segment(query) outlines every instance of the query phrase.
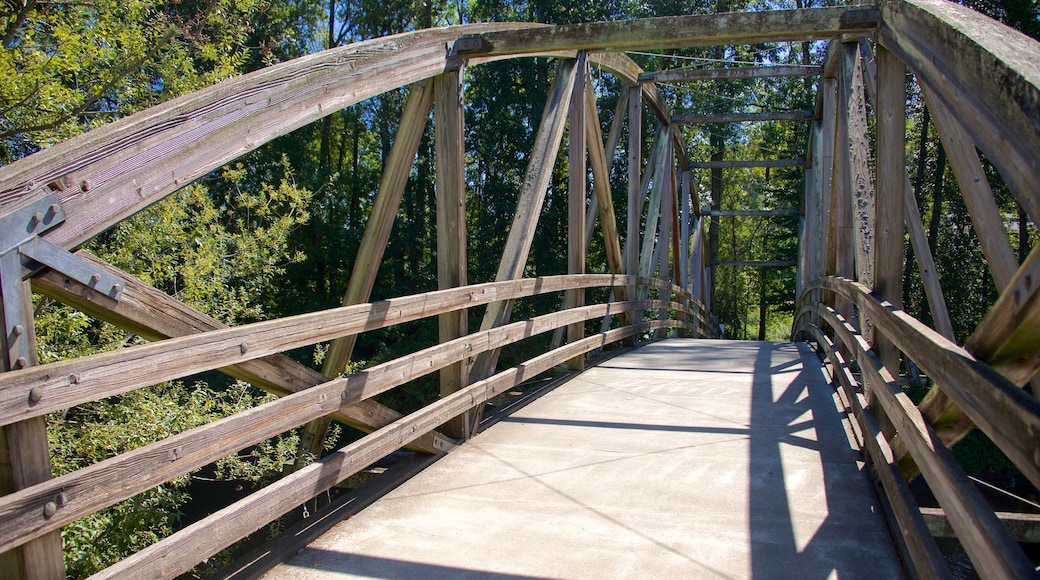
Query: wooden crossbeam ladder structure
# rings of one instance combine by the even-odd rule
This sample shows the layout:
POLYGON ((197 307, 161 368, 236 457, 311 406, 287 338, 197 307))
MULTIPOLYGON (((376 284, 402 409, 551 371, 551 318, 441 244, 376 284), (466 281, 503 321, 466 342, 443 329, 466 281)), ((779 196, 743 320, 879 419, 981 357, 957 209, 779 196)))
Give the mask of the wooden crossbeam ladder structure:
POLYGON ((797 337, 818 344, 856 420, 857 433, 890 504, 911 565, 920 576, 945 576, 945 565, 906 481, 923 474, 977 569, 994 578, 1032 575, 1032 565, 950 455, 948 448, 976 426, 985 432, 1035 485, 1040 486, 1040 403, 1024 389, 1040 368, 1040 250, 1018 265, 982 173, 976 147, 994 164, 1035 225, 1040 215, 1040 73, 1038 44, 955 4, 939 0, 888 0, 869 6, 673 17, 565 26, 501 23, 422 30, 329 50, 236 78, 130 116, 0 169, 0 287, 4 328, 0 402, 0 567, 12 578, 63 578, 60 527, 284 431, 305 425, 304 440, 317 441, 330 418, 371 433, 99 573, 98 578, 173 578, 304 501, 298 490, 326 490, 401 446, 440 455, 474 434, 482 402, 560 364, 580 371, 586 353, 615 342, 634 343, 658 334, 718 337, 717 320, 710 315, 712 262, 704 219, 736 211, 701 208, 694 171, 767 163, 806 168, 804 207, 750 217, 799 217, 797 337), (91 238, 191 182, 286 133, 362 100, 407 86, 409 95, 341 308, 229 328, 78 248, 91 238), (472 285, 466 271, 463 71, 526 55, 555 58, 558 63, 496 279, 472 285), (50 473, 44 417, 49 412, 209 370, 218 370, 279 395, 280 399, 54 479, 50 473), (923 89, 1002 295, 965 345, 956 344, 905 168, 905 87, 908 72, 923 89), (438 291, 369 302, 376 272, 430 109, 435 123, 438 291), (820 76, 816 111, 735 118, 673 118, 655 83, 770 76, 820 76), (807 121, 812 135, 806 159, 747 162, 689 160, 678 126, 685 122, 752 122, 807 121), (821 67, 644 72, 620 51, 812 40, 830 42, 821 67), (128 349, 43 365, 36 364, 30 292, 42 293, 153 341, 128 349), (568 272, 534 279, 522 278, 550 175, 566 134, 570 162, 568 272), (422 351, 343 377, 358 333, 437 315, 440 342, 422 351), (919 264, 936 327, 931 329, 900 310, 904 228, 919 264), (405 417, 371 397, 429 373, 440 374, 441 399, 405 417), (520 339, 561 329, 561 345, 516 367, 499 369, 497 352, 520 339), (589 63, 615 76, 623 86, 607 137, 601 133, 589 63), (924 369, 937 385, 918 407, 896 384, 902 357, 924 369), (519 322, 511 321, 512 302, 548 292, 565 296, 562 310, 519 322), (609 177, 627 122, 627 204, 615 209, 609 177), (332 346, 321 372, 294 362, 282 352, 330 340, 332 346), (585 253, 598 221, 610 270, 587 274, 585 253), (611 302, 587 303, 587 288, 613 289, 611 302), (481 326, 471 332, 466 323, 471 308, 485 308, 481 326), (602 332, 585 336, 585 321, 607 319, 602 332), (657 129, 644 149, 644 123, 657 129), (617 213, 626 216, 626 230, 619 233, 617 213))

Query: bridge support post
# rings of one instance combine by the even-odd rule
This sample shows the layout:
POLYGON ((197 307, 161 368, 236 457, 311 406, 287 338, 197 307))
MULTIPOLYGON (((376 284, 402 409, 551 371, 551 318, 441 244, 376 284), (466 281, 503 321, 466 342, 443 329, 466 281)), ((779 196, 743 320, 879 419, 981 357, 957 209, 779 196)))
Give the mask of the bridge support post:
MULTIPOLYGON (((585 53, 581 51, 578 56, 570 107, 569 146, 568 223, 568 274, 584 274, 586 258, 585 233, 585 213, 587 180, 585 116, 591 112, 586 110, 586 83, 587 63, 585 53)), ((576 308, 585 305, 585 289, 567 290, 566 297, 566 308, 576 308)), ((584 339, 584 322, 569 325, 567 329, 568 344, 584 339)), ((568 360, 568 368, 577 371, 584 370, 584 354, 568 360)))
MULTIPOLYGON (((467 285, 464 154, 464 126, 463 90, 461 70, 438 76, 435 81, 436 212, 437 232, 437 255, 438 289, 445 289, 467 285)), ((440 396, 445 397, 469 385, 469 364, 464 360, 440 370, 440 396)), ((467 334, 468 311, 464 309, 438 316, 439 341, 443 343, 467 334)), ((466 438, 475 430, 477 411, 471 410, 445 424, 442 428, 449 437, 466 438)))
MULTIPOLYGON (((0 258, 0 300, 3 306, 0 313, 5 331, 0 339, 6 355, 0 358, 0 370, 9 371, 37 364, 30 282, 22 282, 22 265, 17 249, 9 251, 0 258)), ((45 417, 37 417, 0 427, 0 495, 6 495, 52 478, 45 417)), ((0 555, 0 567, 5 577, 13 580, 65 578, 65 570, 60 531, 55 531, 0 555)), ((49 504, 60 510, 57 503, 49 504)))
MULTIPOLYGON (((625 254, 626 273, 632 276, 638 275, 640 250, 639 226, 642 202, 641 179, 642 92, 640 86, 630 87, 628 118, 629 122, 628 163, 628 186, 627 219, 625 254)), ((635 299, 639 294, 635 285, 630 285, 626 291, 628 298, 635 299)), ((639 311, 634 311, 631 320, 632 325, 641 322, 642 317, 639 311)), ((639 335, 625 341, 626 346, 633 346, 639 342, 639 335)))

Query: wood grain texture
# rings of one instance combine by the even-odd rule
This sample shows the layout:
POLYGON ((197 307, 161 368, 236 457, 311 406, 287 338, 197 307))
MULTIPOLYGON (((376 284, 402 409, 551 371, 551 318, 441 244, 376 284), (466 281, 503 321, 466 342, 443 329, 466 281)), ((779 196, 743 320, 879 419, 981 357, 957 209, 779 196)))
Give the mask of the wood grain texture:
MULTIPOLYGON (((911 557, 911 563, 919 578, 947 578, 949 574, 943 555, 931 534, 907 482, 903 477, 896 459, 863 395, 858 392, 858 382, 853 375, 850 367, 838 348, 820 328, 814 325, 808 330, 832 365, 833 375, 837 377, 841 388, 862 433, 863 446, 874 468, 874 472, 881 483, 896 519, 899 533, 911 557)), ((841 323, 840 314, 818 303, 816 309, 827 310, 833 322, 841 323)))
POLYGON ((1016 465, 1034 485, 1040 484, 1040 467, 1036 451, 1040 446, 1040 403, 985 363, 904 312, 881 302, 863 285, 838 278, 824 278, 813 285, 838 293, 854 302, 861 312, 875 322, 907 357, 916 362, 1016 465))
MULTIPOLYGON (((868 392, 880 405, 919 465, 934 495, 945 509, 956 513, 951 522, 977 570, 984 570, 988 577, 1001 578, 1015 578, 1026 577, 1035 573, 1030 562, 947 448, 935 442, 935 435, 919 412, 869 347, 864 338, 843 319, 835 318, 833 310, 821 311, 823 318, 834 331, 840 343, 853 352, 865 379, 868 392)), ((853 288, 853 283, 831 284, 834 289, 840 287, 853 288)), ((861 306, 866 302, 857 302, 861 306)))
MULTIPOLYGON (((128 498, 154 486, 306 422, 328 414, 344 406, 370 397, 465 359, 473 354, 502 347, 520 340, 573 323, 627 311, 665 306, 687 311, 684 305, 650 301, 593 305, 554 313, 476 333, 437 345, 342 378, 336 379, 143 447, 66 475, 0 498, 0 551, 8 550, 56 529, 62 525, 128 498), (50 518, 44 516, 42 507, 59 493, 65 493, 64 505, 50 518)), ((415 433, 408 442, 423 434, 415 433)))
POLYGON ((303 57, 224 82, 140 112, 0 168, 0 215, 51 193, 50 183, 62 187, 59 196, 67 218, 62 225, 47 231, 43 238, 69 250, 181 187, 273 139, 352 104, 457 67, 445 46, 463 34, 528 25, 502 24, 418 31, 361 42, 303 57))
POLYGON ((681 68, 644 73, 639 76, 639 82, 676 83, 715 80, 725 80, 819 76, 822 72, 822 67, 816 66, 794 65, 778 65, 776 66, 761 66, 714 68, 681 68))
POLYGON ((550 50, 616 50, 620 49, 641 50, 727 44, 749 44, 813 40, 833 37, 852 30, 870 31, 877 22, 868 20, 861 24, 849 23, 846 15, 850 9, 842 8, 818 8, 816 9, 771 11, 664 17, 634 20, 565 25, 523 30, 484 33, 480 35, 486 45, 480 55, 511 54, 550 50))
POLYGON ((738 123, 749 122, 794 121, 811 121, 815 114, 811 111, 766 111, 768 112, 745 113, 690 114, 672 115, 671 123, 680 124, 738 123))
POLYGON ((628 283, 653 285, 663 283, 607 274, 590 274, 582 276, 558 276, 481 284, 311 313, 180 337, 124 349, 2 374, 0 378, 0 425, 10 423, 152 384, 244 362, 353 333, 372 330, 502 299, 513 299, 541 293, 561 291, 576 287, 611 286, 628 283), (28 394, 34 386, 44 391, 41 400, 30 405, 28 394))
POLYGON ((944 103, 964 125, 973 140, 997 168, 1034 223, 1040 223, 1040 111, 1036 105, 1040 100, 1040 43, 967 7, 938 0, 885 0, 879 3, 883 18, 878 40, 903 60, 923 82, 936 91, 933 96, 944 103))
MULTIPOLYGON (((83 249, 76 252, 78 258, 124 281, 124 291, 121 299, 116 301, 67 279, 59 273, 51 271, 45 272, 33 279, 32 284, 35 291, 78 309, 91 316, 123 328, 150 341, 155 341, 227 328, 223 324, 108 264, 83 249)), ((223 373, 277 395, 282 396, 320 384, 327 380, 324 375, 281 354, 272 355, 216 369, 223 373)), ((333 418, 349 426, 368 432, 396 420, 400 414, 374 401, 363 401, 355 405, 345 407, 334 413, 333 418)), ((436 434, 429 434, 417 440, 415 450, 431 453, 441 453, 436 434)))

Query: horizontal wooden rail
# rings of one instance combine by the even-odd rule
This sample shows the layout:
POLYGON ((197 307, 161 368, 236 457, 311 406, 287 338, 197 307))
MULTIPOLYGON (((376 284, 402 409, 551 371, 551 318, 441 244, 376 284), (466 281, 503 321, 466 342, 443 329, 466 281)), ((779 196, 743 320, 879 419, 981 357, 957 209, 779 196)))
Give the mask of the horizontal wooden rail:
POLYGON ((712 114, 681 114, 672 116, 672 122, 678 124, 710 124, 752 122, 791 121, 811 121, 814 117, 814 111, 776 111, 752 113, 712 114))
MULTIPOLYGON (((839 349, 820 328, 800 319, 796 324, 803 324, 803 331, 808 332, 831 363, 833 370, 832 374, 838 381, 859 428, 862 433, 863 445, 886 494, 896 521, 898 533, 902 537, 911 556, 911 562, 919 578, 937 578, 945 576, 946 565, 943 555, 931 534, 907 482, 904 478, 890 445, 884 436, 873 413, 862 394, 857 391, 857 382, 839 349)), ((838 313, 831 311, 835 316, 835 320, 847 325, 838 313)), ((809 311, 802 311, 802 316, 806 318, 809 311)))
POLYGON ((579 288, 623 286, 629 284, 668 288, 667 283, 651 279, 619 275, 598 274, 594 275, 557 276, 480 284, 322 311, 175 338, 76 359, 0 374, 0 426, 153 384, 252 360, 296 348, 435 315, 498 301, 579 288))
MULTIPOLYGON (((950 513, 950 522, 976 567, 995 577, 1020 577, 1033 572, 1032 565, 959 465, 928 424, 857 330, 835 310, 820 303, 809 303, 809 292, 824 290, 836 293, 856 305, 862 315, 883 332, 912 360, 923 362, 922 368, 937 381, 953 381, 952 391, 986 390, 1005 394, 1007 381, 966 352, 900 310, 880 301, 863 286, 845 279, 830 277, 813 281, 805 291, 796 321, 804 333, 813 335, 808 322, 814 315, 830 327, 838 343, 853 353, 865 380, 866 388, 898 433, 899 441, 910 453, 940 504, 950 513)), ((915 566, 931 567, 930 547, 913 539, 915 566)), ((919 513, 898 513, 910 509, 896 506, 896 514, 902 523, 912 525, 920 533, 919 513)), ((885 487, 894 505, 906 502, 905 491, 890 484, 885 487)), ((884 469, 893 469, 894 457, 882 437, 884 462, 872 457, 884 469)), ((1009 419, 1014 428, 1023 428, 1023 416, 1032 413, 1018 406, 1019 412, 1009 419)), ((1023 445, 1020 441, 993 440, 1010 455, 1016 452, 1003 446, 1023 445)), ((860 426, 867 434, 876 430, 869 420, 861 419, 860 426)), ((993 413, 1001 405, 990 403, 979 414, 993 413)), ((1020 439, 1029 440, 1029 429, 1018 432, 1020 439)), ((1012 407, 1015 401, 1005 400, 1012 407)))
POLYGON ((639 309, 658 308, 665 303, 649 301, 605 304, 558 312, 461 337, 279 399, 215 422, 207 424, 16 493, 0 497, 0 553, 68 523, 133 496, 172 478, 179 476, 307 422, 327 415, 341 407, 376 395, 476 354, 576 322, 639 309), (61 508, 51 518, 43 517, 44 506, 61 494, 61 508))
POLYGON ((641 82, 673 83, 717 80, 818 76, 822 74, 822 67, 809 65, 781 65, 777 66, 766 66, 715 68, 683 68, 643 73, 637 78, 641 82))
POLYGON ((838 278, 823 278, 810 285, 809 289, 833 291, 854 303, 863 315, 880 328, 891 341, 923 370, 1001 449, 1034 485, 1040 487, 1040 459, 1035 450, 1040 448, 1040 403, 982 361, 903 311, 882 302, 861 284, 838 278))
POLYGON ((189 526, 93 576, 91 580, 134 578, 174 578, 226 546, 245 537, 275 518, 299 505, 300 489, 320 493, 403 445, 419 434, 427 431, 509 389, 579 355, 643 332, 676 327, 676 321, 652 321, 608 331, 561 347, 466 387, 356 442, 189 526))
POLYGON ((699 162, 690 162, 690 167, 694 169, 721 169, 744 168, 774 168, 803 167, 807 164, 804 159, 783 159, 779 160, 731 160, 699 162))

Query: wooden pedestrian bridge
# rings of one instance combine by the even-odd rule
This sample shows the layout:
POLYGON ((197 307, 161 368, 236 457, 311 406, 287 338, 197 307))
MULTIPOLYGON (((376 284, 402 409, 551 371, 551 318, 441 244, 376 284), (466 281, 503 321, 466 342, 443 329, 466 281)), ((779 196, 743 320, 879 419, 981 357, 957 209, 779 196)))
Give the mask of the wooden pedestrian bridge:
POLYGON ((1008 527, 1017 516, 994 512, 948 449, 977 426, 1035 486, 1040 487, 1040 408, 1031 386, 1040 364, 1040 249, 1018 263, 980 162, 980 152, 995 168, 1035 227, 1040 216, 1040 44, 1002 25, 945 0, 892 0, 873 5, 660 18, 565 26, 495 23, 415 31, 325 51, 235 78, 132 115, 0 168, 0 261, 5 353, 0 381, 0 577, 63 578, 61 527, 288 430, 302 427, 304 442, 318 440, 331 419, 370 433, 106 569, 101 578, 172 578, 402 448, 439 461, 275 571, 289 578, 305 571, 374 577, 893 577, 950 575, 935 538, 937 521, 953 532, 982 577, 1033 577, 1036 567, 1008 527), (78 248, 116 223, 281 135, 361 101, 405 86, 409 92, 342 307, 229 328, 78 248), (693 173, 764 162, 690 160, 679 127, 684 123, 760 120, 673 117, 656 83, 770 76, 817 75, 817 106, 801 120, 810 124, 797 263, 799 301, 790 344, 723 341, 711 310, 715 261, 693 173), (463 70, 530 55, 557 59, 558 63, 495 281, 467 279, 463 70), (50 472, 45 416, 65 408, 215 369, 281 396, 277 400, 58 477, 50 472), (1000 295, 965 344, 956 343, 905 166, 907 79, 921 87, 1000 295), (430 117, 435 128, 438 291, 371 302, 372 285, 422 133, 430 117), (152 341, 118 351, 38 365, 30 293, 42 293, 152 341), (830 43, 822 66, 643 71, 623 51, 809 40, 830 43), (523 277, 551 173, 566 133, 570 170, 568 272, 534 278, 523 277), (352 374, 342 375, 359 333, 437 316, 439 344, 352 374), (478 435, 483 407, 524 383, 561 374, 571 379, 478 435), (372 397, 431 373, 439 375, 441 398, 405 416, 372 397), (927 326, 900 309, 905 255, 919 267, 935 326, 927 326), (588 71, 593 64, 623 85, 607 136, 602 133, 588 71), (498 365, 499 353, 526 338, 555 331, 560 345, 512 367, 498 365), (512 320, 513 304, 538 296, 558 297, 560 307, 525 320, 512 320), (323 371, 298 364, 284 352, 331 341, 323 371), (900 379, 913 367, 935 384, 918 405, 905 394, 900 379), (603 232, 607 271, 585 271, 590 231, 603 232), (908 482, 922 477, 940 509, 919 506, 908 482), (627 193, 610 190, 610 172, 628 174, 627 193), (628 134, 626 168, 612 168, 622 136, 628 134), (658 127, 652 146, 644 147, 640 129, 645 124, 658 127), (468 313, 484 317, 478 330, 467 328, 468 313), (593 356, 617 355, 585 370, 593 356))

